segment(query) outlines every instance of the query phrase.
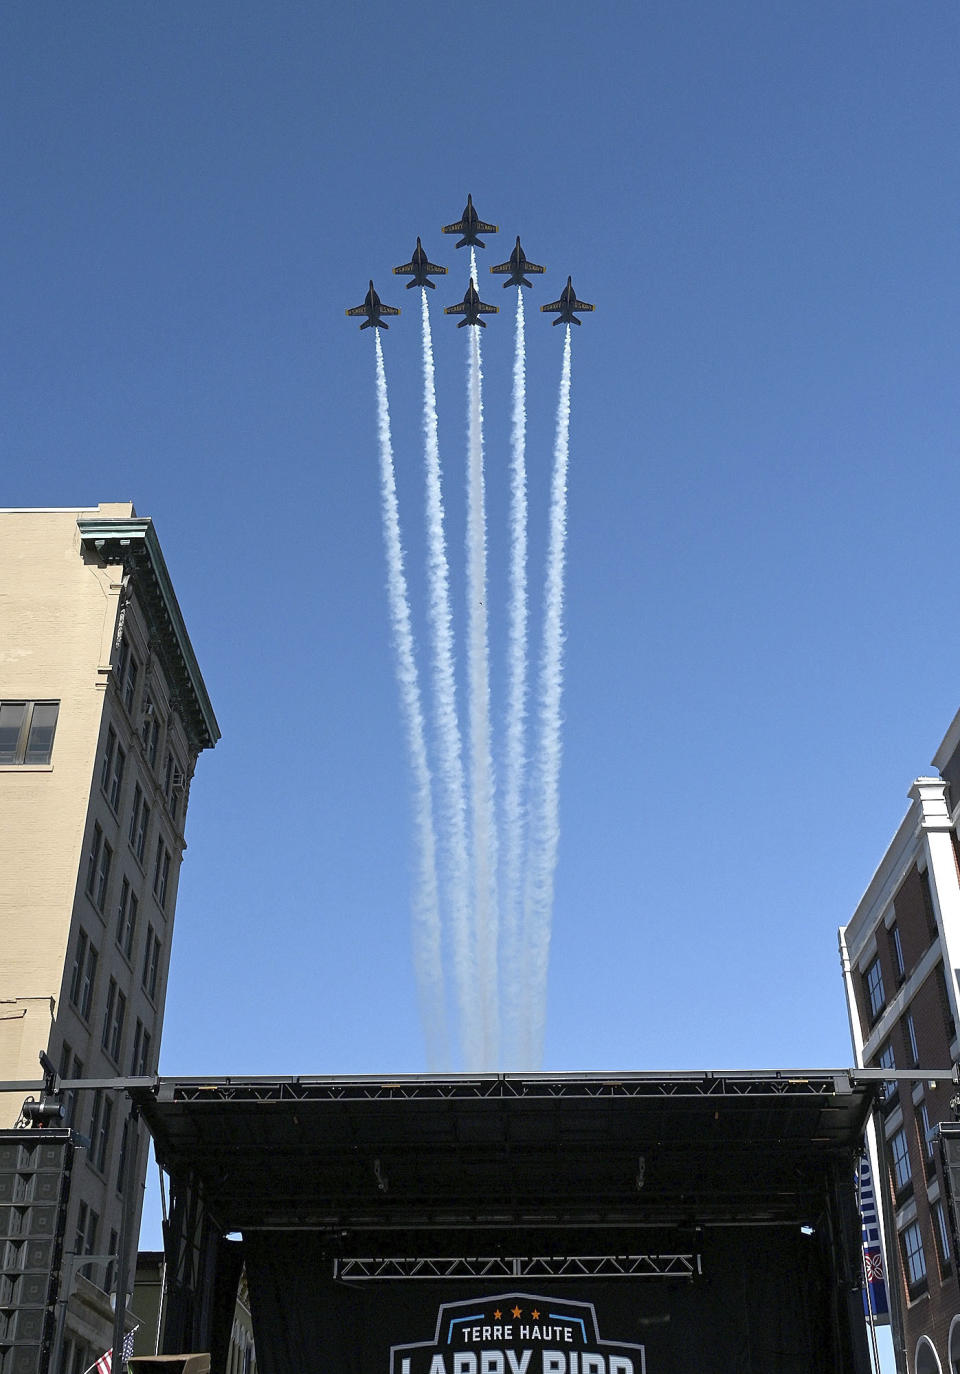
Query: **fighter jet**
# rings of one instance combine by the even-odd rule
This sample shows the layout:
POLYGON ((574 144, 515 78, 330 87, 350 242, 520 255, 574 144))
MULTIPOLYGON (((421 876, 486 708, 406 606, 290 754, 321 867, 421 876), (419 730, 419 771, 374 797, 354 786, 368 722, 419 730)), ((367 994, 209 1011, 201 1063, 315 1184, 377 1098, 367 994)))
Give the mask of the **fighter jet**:
POLYGON ((407 283, 407 290, 415 286, 428 287, 435 290, 436 284, 428 279, 428 274, 447 274, 447 268, 430 263, 422 247, 420 238, 418 235, 416 248, 409 263, 395 267, 392 272, 397 275, 412 275, 414 279, 407 283))
POLYGON ((499 313, 499 307, 483 303, 479 297, 471 277, 467 291, 461 303, 445 308, 444 314, 462 314, 466 317, 458 323, 458 329, 467 325, 478 325, 486 329, 486 323, 478 317, 482 313, 499 313))
POLYGON ((511 285, 532 287, 532 283, 525 277, 524 273, 539 274, 545 273, 545 268, 532 263, 526 259, 518 236, 516 240, 516 245, 507 263, 491 266, 490 271, 496 274, 511 273, 509 279, 503 284, 505 289, 511 285))
POLYGON ((446 234, 461 234, 462 236, 455 246, 458 248, 469 245, 474 245, 485 249, 486 245, 477 235, 481 234, 498 233, 498 226, 480 220, 472 202, 472 196, 468 194, 468 199, 461 220, 443 227, 442 232, 446 234))
POLYGON ((401 314, 400 309, 382 304, 379 297, 374 288, 373 281, 369 280, 369 288, 364 303, 356 307, 346 309, 345 314, 349 316, 367 315, 367 319, 360 327, 361 331, 374 325, 387 330, 389 326, 380 318, 383 313, 392 316, 401 314))
POLYGON ((583 323, 575 316, 574 311, 587 312, 595 311, 595 306, 578 300, 572 285, 572 280, 568 275, 568 281, 558 300, 541 306, 541 312, 559 312, 559 318, 553 321, 554 326, 563 323, 572 323, 579 326, 583 323))

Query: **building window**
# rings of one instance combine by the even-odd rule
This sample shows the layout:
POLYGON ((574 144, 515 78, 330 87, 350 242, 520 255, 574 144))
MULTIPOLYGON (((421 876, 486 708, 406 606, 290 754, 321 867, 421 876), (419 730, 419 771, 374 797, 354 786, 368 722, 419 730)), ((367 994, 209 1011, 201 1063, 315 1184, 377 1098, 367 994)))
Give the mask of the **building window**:
POLYGON ((111 846, 105 840, 101 847, 93 897, 94 903, 100 913, 104 912, 113 854, 111 846))
POLYGON ((165 909, 165 905, 167 894, 171 856, 161 837, 158 837, 157 846, 153 887, 154 894, 161 909, 165 909))
POLYGON ((59 701, 0 701, 0 765, 47 765, 51 762, 53 742, 59 710, 59 701))
POLYGON ((138 911, 138 898, 131 888, 125 875, 122 881, 117 913, 116 942, 128 960, 131 956, 138 911))
POLYGON ((101 766, 100 783, 102 791, 107 792, 113 764, 113 759, 117 741, 116 733, 113 728, 109 727, 103 760, 101 766))
POLYGON ((930 880, 929 870, 924 870, 920 875, 920 885, 926 923, 931 942, 937 939, 939 934, 930 880))
POLYGON ((148 925, 148 927, 142 976, 142 985, 150 998, 154 999, 156 994, 161 943, 152 925, 148 925))
MULTIPOLYGON (((878 1067, 889 1069, 896 1069, 894 1048, 891 1043, 887 1042, 877 1059, 878 1067)), ((897 1082, 894 1078, 884 1082, 885 1097, 883 1106, 888 1109, 898 1095, 897 1088, 897 1082)))
POLYGON ((935 1158, 935 1149, 932 1134, 932 1130, 927 1101, 920 1101, 916 1114, 918 1133, 926 1159, 932 1163, 935 1158))
POLYGON ((879 958, 875 958, 868 968, 864 976, 864 980, 870 1012, 871 1023, 875 1022, 880 1015, 885 1004, 885 994, 879 958))
POLYGON ((926 1277, 926 1269, 922 1238, 918 1224, 914 1221, 899 1234, 904 1266, 908 1281, 908 1285, 911 1290, 924 1282, 926 1277))
POLYGON ((136 782, 134 792, 129 831, 129 841, 138 859, 142 864, 146 846, 147 831, 149 823, 150 809, 144 798, 140 785, 136 782))
MULTIPOLYGON (((64 1041, 61 1052, 60 1063, 58 1072, 61 1080, 83 1078, 83 1063, 72 1051, 70 1045, 64 1041)), ((76 1090, 70 1090, 63 1095, 64 1116, 63 1121, 64 1127, 72 1124, 76 1098, 76 1090)))
POLYGON ((911 1060, 911 1066, 915 1068, 919 1066, 920 1060, 915 1024, 912 1013, 907 1012, 904 1021, 904 1025, 906 1041, 911 1060))
POLYGON ((88 853, 87 872, 85 888, 86 892, 92 898, 95 891, 97 871, 99 866, 103 837, 103 833, 99 824, 95 823, 88 853))
POLYGON ((898 983, 902 982, 905 977, 905 966, 901 938, 898 925, 894 922, 888 933, 891 958, 898 983))
POLYGON ((115 752, 108 796, 109 803, 115 814, 119 812, 122 788, 122 783, 126 757, 125 751, 118 745, 115 752))
POLYGON ((951 1264, 951 1250, 948 1227, 942 1201, 938 1200, 933 1204, 934 1229, 942 1268, 951 1264))
POLYGON ((131 650, 128 638, 124 635, 121 641, 116 673, 116 684, 128 711, 132 714, 139 666, 136 658, 131 650))
POLYGON ((147 1076, 150 1072, 150 1052, 152 1037, 138 1017, 136 1024, 131 1065, 131 1075, 136 1076, 147 1076))
POLYGON ((147 695, 144 706, 144 719, 141 731, 141 738, 150 767, 156 769, 157 758, 162 725, 153 700, 147 695))
POLYGON ((77 1228, 74 1246, 75 1254, 91 1254, 95 1252, 96 1241, 99 1222, 99 1216, 85 1201, 81 1200, 78 1210, 77 1228))
POLYGON ((91 1143, 89 1161, 102 1174, 104 1171, 109 1143, 113 1111, 113 1100, 109 1093, 98 1090, 94 1095, 93 1109, 91 1118, 90 1137, 91 1143))
MULTIPOLYGON (((61 1078, 82 1079, 84 1069, 83 1062, 74 1054, 72 1058, 72 1062, 67 1073, 67 1052, 69 1047, 65 1044, 61 1064, 61 1078)), ((70 1090, 64 1097, 63 1104, 65 1113, 63 1123, 67 1127, 73 1124, 76 1102, 77 1090, 70 1090)))
POLYGON ((895 1189, 899 1195, 911 1182, 912 1176, 907 1138, 904 1130, 900 1128, 892 1138, 890 1142, 891 1159, 895 1189))
POLYGON ((98 958, 98 952, 82 928, 78 934, 77 944, 71 976, 69 1000, 84 1020, 88 1019, 93 996, 98 958))
POLYGON ((115 981, 111 976, 109 983, 102 1032, 102 1047, 116 1063, 119 1063, 127 1000, 125 995, 118 987, 115 981))

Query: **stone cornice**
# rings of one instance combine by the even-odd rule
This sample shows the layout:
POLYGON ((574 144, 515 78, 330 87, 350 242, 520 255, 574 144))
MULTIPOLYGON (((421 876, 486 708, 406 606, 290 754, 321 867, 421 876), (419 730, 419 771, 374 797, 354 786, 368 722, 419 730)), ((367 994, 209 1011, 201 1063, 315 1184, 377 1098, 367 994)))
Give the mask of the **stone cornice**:
POLYGON ((174 704, 182 719, 193 753, 214 746, 220 736, 220 731, 179 606, 152 521, 148 518, 108 518, 97 516, 78 519, 81 544, 85 551, 99 557, 108 565, 121 566, 130 576, 151 637, 155 643, 173 692, 174 704))

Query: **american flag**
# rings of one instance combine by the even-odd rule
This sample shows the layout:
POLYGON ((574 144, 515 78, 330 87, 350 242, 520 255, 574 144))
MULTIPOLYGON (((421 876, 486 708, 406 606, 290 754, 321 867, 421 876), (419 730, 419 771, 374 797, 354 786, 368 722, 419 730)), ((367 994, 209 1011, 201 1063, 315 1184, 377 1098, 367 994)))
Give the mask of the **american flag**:
MULTIPOLYGON (((121 1371, 133 1354, 137 1326, 125 1333, 121 1354, 121 1363, 119 1367, 121 1371)), ((100 1357, 86 1374, 111 1374, 113 1353, 112 1348, 100 1357)))

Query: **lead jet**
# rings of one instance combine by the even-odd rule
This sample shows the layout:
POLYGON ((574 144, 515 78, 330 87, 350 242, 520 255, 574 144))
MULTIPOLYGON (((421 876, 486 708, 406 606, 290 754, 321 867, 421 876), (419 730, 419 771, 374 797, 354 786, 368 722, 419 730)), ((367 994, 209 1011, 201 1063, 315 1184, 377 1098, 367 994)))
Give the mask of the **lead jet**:
POLYGON ((480 220, 472 202, 472 196, 468 194, 468 199, 461 220, 452 224, 444 226, 442 230, 444 234, 461 234, 462 236, 455 246, 459 248, 469 245, 474 245, 485 249, 486 245, 477 235, 481 234, 498 233, 498 226, 480 220))
POLYGON ((345 314, 349 316, 367 315, 367 319, 360 326, 361 330, 374 326, 385 329, 389 327, 381 318, 382 314, 394 316, 401 314, 400 309, 382 304, 371 279, 369 283, 369 288, 364 303, 356 307, 346 309, 345 314))
POLYGON ((420 238, 418 235, 416 247, 409 263, 398 266, 393 269, 394 275, 412 275, 413 279, 407 283, 407 290, 415 286, 428 287, 435 290, 436 284, 428 279, 428 274, 447 274, 447 268, 430 263, 422 247, 420 238))
POLYGON ((461 303, 445 308, 444 313, 451 315, 462 314, 466 317, 458 323, 458 329, 467 325, 478 325, 486 329, 486 323, 478 317, 482 313, 499 313, 499 307, 481 302, 471 277, 467 291, 461 303))
POLYGON ((541 306, 541 312, 559 312, 559 318, 553 321, 554 326, 563 323, 572 323, 579 326, 583 323, 575 316, 574 311, 587 312, 593 312, 596 307, 592 304, 579 301, 572 286, 572 279, 568 275, 568 281, 558 300, 541 306))
POLYGON ((518 236, 516 240, 516 245, 507 263, 490 267, 491 273, 498 274, 511 273, 509 279, 503 283, 504 288, 514 285, 532 287, 532 283, 526 279, 525 273, 540 274, 545 273, 545 268, 532 263, 526 259, 518 236))

